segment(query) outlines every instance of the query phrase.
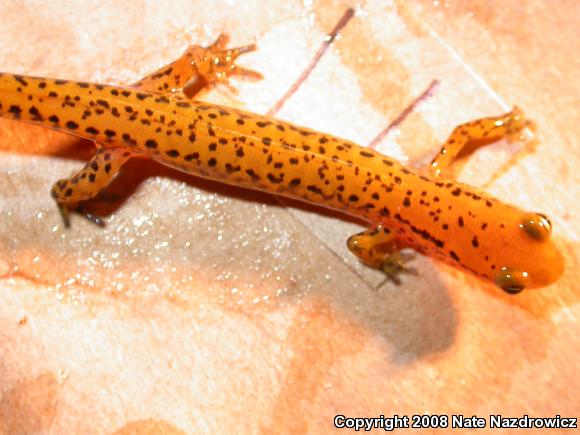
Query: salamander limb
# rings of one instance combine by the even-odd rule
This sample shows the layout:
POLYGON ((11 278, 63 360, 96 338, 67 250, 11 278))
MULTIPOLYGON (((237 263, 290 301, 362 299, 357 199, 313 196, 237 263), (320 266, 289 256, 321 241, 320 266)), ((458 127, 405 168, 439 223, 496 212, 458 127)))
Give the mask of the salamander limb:
POLYGON ((412 254, 406 255, 402 255, 401 249, 406 247, 393 231, 380 225, 349 237, 347 241, 347 246, 352 253, 358 257, 362 262, 371 267, 382 271, 386 274, 387 278, 397 284, 401 284, 399 276, 403 272, 415 274, 415 269, 406 266, 406 263, 413 258, 412 254))
POLYGON ((235 64, 235 60, 241 55, 256 50, 256 45, 252 44, 235 48, 226 49, 226 45, 229 39, 227 35, 221 34, 214 43, 207 47, 195 45, 190 46, 180 58, 150 74, 134 84, 135 88, 159 92, 184 92, 191 98, 203 89, 218 84, 224 84, 233 92, 237 92, 230 82, 231 77, 236 76, 259 80, 263 78, 262 74, 253 70, 245 68, 235 64))
POLYGON ((100 225, 100 220, 76 207, 77 203, 93 198, 109 185, 119 172, 122 165, 135 154, 126 148, 120 147, 103 147, 97 144, 98 149, 96 154, 78 173, 68 179, 61 179, 54 184, 51 190, 51 194, 58 206, 66 227, 70 226, 69 217, 70 210, 76 210, 92 221, 100 225))
POLYGON ((456 127, 441 148, 437 156, 433 159, 428 168, 430 174, 434 176, 441 176, 444 172, 453 162, 464 147, 470 143, 479 140, 488 140, 492 143, 503 138, 510 138, 516 134, 529 124, 523 113, 518 107, 514 107, 512 111, 501 116, 484 118, 468 122, 460 125, 456 127))

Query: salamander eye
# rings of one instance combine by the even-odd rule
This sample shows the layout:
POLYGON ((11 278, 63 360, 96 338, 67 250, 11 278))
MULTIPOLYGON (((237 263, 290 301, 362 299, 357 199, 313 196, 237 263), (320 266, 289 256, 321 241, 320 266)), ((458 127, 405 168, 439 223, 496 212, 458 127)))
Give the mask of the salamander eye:
POLYGON ((542 214, 538 213, 528 213, 524 215, 520 226, 528 235, 534 239, 541 241, 547 240, 550 236, 552 227, 552 225, 548 217, 542 214))
POLYGON ((511 294, 515 294, 521 292, 530 282, 529 274, 526 272, 520 272, 520 271, 504 267, 499 271, 496 277, 495 281, 498 286, 507 292, 511 294))

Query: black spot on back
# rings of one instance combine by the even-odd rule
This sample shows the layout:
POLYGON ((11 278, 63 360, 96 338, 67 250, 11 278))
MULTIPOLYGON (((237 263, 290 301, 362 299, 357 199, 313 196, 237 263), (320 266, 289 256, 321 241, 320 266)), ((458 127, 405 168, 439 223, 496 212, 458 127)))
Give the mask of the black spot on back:
POLYGON ((14 116, 14 117, 19 118, 21 114, 22 110, 20 106, 16 105, 11 105, 8 110, 8 112, 12 113, 14 116))

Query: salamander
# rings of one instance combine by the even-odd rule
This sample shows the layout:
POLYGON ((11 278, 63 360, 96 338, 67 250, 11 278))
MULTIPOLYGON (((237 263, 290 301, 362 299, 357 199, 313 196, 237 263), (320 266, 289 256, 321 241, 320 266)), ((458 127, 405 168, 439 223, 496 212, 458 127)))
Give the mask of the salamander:
POLYGON ((496 284, 510 293, 551 284, 563 273, 564 259, 551 239, 552 224, 545 214, 524 211, 503 202, 478 189, 446 177, 446 170, 464 146, 475 140, 493 141, 513 134, 527 125, 522 112, 517 108, 504 115, 476 120, 456 127, 429 166, 414 170, 387 156, 344 139, 269 117, 193 99, 199 90, 220 83, 228 84, 232 76, 260 78, 261 74, 235 64, 236 57, 255 49, 254 44, 232 49, 226 48, 227 38, 222 35, 209 47, 192 46, 178 59, 128 87, 0 73, 0 116, 39 125, 92 140, 98 148, 93 158, 75 176, 55 182, 51 192, 68 223, 68 212, 104 190, 128 159, 139 157, 151 158, 163 164, 194 175, 301 200, 338 210, 366 221, 370 229, 348 238, 347 247, 367 265, 382 270, 395 281, 406 268, 399 250, 410 248, 496 284))

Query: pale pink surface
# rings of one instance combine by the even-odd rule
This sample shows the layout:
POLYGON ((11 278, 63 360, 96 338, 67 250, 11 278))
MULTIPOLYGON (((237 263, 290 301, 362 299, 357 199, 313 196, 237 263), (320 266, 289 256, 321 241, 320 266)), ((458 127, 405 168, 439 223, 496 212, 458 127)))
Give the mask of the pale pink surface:
MULTIPOLYGON (((553 9, 531 0, 511 9, 498 2, 474 3, 471 10, 419 1, 385 6, 380 2, 360 3, 356 15, 304 85, 278 116, 366 144, 435 78, 442 82, 436 93, 379 146, 381 152, 423 163, 456 124, 479 116, 502 113, 505 104, 519 103, 538 124, 539 146, 509 165, 517 147, 503 143, 477 153, 464 168, 460 179, 484 186, 502 199, 549 214, 568 263, 565 277, 549 288, 510 297, 490 286, 420 257, 414 264, 422 275, 405 277, 402 286, 386 285, 374 291, 382 276, 359 265, 347 252, 343 241, 360 226, 311 209, 282 206, 272 197, 202 181, 141 162, 130 167, 141 184, 108 219, 105 231, 75 218, 72 229, 64 231, 48 192, 53 181, 79 168, 91 149, 61 134, 0 119, 0 273, 0 432, 105 433, 156 430, 166 433, 273 432, 318 432, 330 430, 335 413, 355 416, 430 413, 572 416, 580 409, 578 357, 578 205, 578 79, 578 19, 571 1, 553 9)), ((209 2, 84 2, 65 3, 9 2, 0 3, 0 71, 126 84, 178 56, 189 42, 206 43, 225 30, 235 45, 257 40, 260 49, 240 62, 264 73, 266 79, 259 83, 237 83, 241 91, 237 98, 216 89, 206 99, 265 113, 296 79, 348 3, 328 0, 306 10, 300 2, 211 6, 209 2)))

